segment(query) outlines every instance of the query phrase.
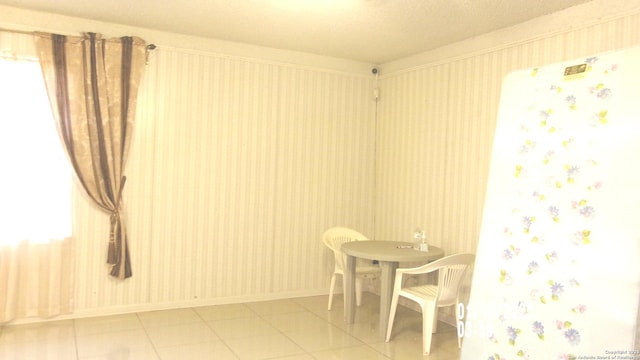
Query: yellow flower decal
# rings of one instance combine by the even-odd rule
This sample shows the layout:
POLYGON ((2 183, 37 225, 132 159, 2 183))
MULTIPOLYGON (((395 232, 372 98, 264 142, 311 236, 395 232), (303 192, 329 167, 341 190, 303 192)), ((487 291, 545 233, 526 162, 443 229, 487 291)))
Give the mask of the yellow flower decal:
POLYGON ((591 231, 589 230, 581 230, 583 231, 579 231, 574 234, 574 242, 577 246, 578 245, 582 244, 587 245, 591 243, 590 234, 591 236, 591 231))
POLYGON ((604 125, 608 123, 607 114, 608 112, 605 110, 600 112, 599 111, 598 116, 599 124, 604 125))
POLYGON ((522 173, 523 169, 522 165, 518 164, 517 166, 516 164, 515 172, 514 176, 516 177, 520 177, 522 173))

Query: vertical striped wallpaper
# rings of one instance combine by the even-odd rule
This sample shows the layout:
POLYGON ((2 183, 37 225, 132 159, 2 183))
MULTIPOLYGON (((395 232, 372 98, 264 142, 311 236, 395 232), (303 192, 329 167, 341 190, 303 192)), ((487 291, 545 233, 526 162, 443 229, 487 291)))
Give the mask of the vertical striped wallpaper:
MULTIPOLYGON (((134 277, 122 282, 108 277, 105 263, 109 220, 80 194, 74 194, 75 309, 78 316, 198 304, 256 300, 267 298, 327 293, 333 259, 319 238, 325 229, 338 225, 353 227, 371 238, 409 240, 415 227, 424 227, 431 242, 448 252, 475 252, 502 79, 509 71, 640 44, 640 15, 636 13, 585 27, 387 74, 382 64, 379 79, 364 75, 161 46, 152 53, 140 91, 137 121, 126 172, 128 180, 124 193, 134 277), (381 89, 378 102, 373 101, 373 87, 381 89)), ((2 34, 4 40, 17 34, 2 34)))
POLYGON ((546 36, 449 60, 384 75, 380 80, 381 95, 378 118, 376 173, 376 235, 397 239, 409 239, 416 225, 425 228, 428 237, 433 244, 443 247, 446 253, 475 252, 480 225, 494 129, 497 115, 502 79, 513 70, 583 57, 616 49, 640 45, 640 14, 635 13, 571 31, 546 36))
POLYGON ((103 234, 108 234, 104 217, 81 199, 77 216, 78 254, 78 268, 89 270, 78 272, 76 312, 92 313, 102 308, 123 309, 239 301, 327 292, 332 265, 331 255, 321 243, 321 234, 328 227, 340 224, 366 229, 373 229, 374 126, 373 77, 169 48, 159 47, 152 55, 140 94, 136 127, 127 169, 128 182, 125 192, 134 276, 124 282, 107 278, 103 264, 103 234))
POLYGON ((448 144, 446 137, 447 90, 446 80, 449 64, 423 68, 380 80, 379 118, 377 122, 376 167, 376 237, 380 239, 390 239, 412 241, 413 231, 417 226, 426 229, 427 241, 433 242, 443 223, 444 195, 441 189, 445 187, 446 157, 448 144))

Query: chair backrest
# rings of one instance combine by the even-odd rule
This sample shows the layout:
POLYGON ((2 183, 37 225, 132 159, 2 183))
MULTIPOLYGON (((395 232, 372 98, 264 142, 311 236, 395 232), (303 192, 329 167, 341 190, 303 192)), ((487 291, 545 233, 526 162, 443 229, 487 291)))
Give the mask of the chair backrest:
POLYGON ((369 240, 366 236, 352 229, 341 227, 334 227, 325 231, 322 238, 324 244, 333 252, 335 259, 335 264, 336 270, 343 270, 345 267, 345 257, 340 249, 343 243, 354 241, 358 241, 369 240))
POLYGON ((471 254, 461 253, 447 256, 419 267, 410 269, 398 269, 405 274, 420 274, 429 273, 438 270, 438 287, 437 302, 438 306, 443 306, 454 305, 457 301, 459 286, 466 270, 472 265, 475 260, 475 255, 471 254))
POLYGON ((438 287, 438 298, 437 303, 441 306, 446 306, 455 304, 458 300, 458 292, 461 281, 466 271, 475 260, 475 255, 471 254, 455 254, 441 260, 446 260, 447 264, 443 264, 439 270, 438 287))

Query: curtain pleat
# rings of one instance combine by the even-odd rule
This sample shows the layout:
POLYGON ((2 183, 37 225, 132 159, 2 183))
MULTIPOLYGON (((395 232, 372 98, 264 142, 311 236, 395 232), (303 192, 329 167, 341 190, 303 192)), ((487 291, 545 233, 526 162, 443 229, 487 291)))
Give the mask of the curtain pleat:
POLYGON ((104 40, 99 34, 86 33, 81 38, 54 34, 37 33, 35 39, 46 85, 59 133, 79 183, 96 205, 110 216, 111 231, 109 235, 107 263, 112 265, 111 275, 124 280, 132 275, 126 227, 123 211, 122 194, 126 180, 124 167, 134 121, 137 93, 145 63, 146 47, 145 42, 139 38, 127 37, 104 40))

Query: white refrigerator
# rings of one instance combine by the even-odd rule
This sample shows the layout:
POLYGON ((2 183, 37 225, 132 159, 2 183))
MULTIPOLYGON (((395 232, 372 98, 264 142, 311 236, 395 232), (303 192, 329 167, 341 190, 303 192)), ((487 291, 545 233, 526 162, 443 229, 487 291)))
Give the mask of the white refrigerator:
POLYGON ((473 360, 640 359, 637 337, 640 284, 640 49, 632 48, 571 61, 516 71, 508 75, 503 84, 477 255, 468 302, 457 304, 458 332, 464 336, 460 359, 473 360))

